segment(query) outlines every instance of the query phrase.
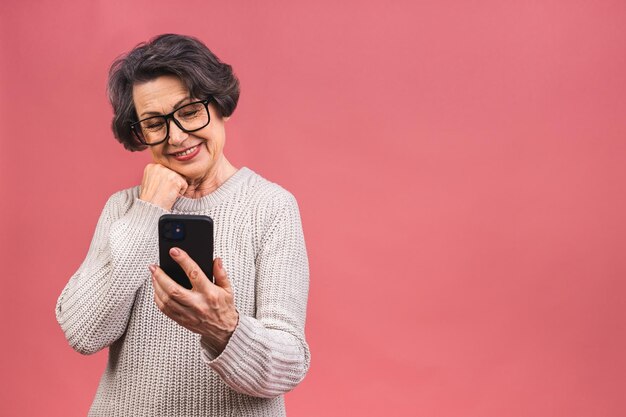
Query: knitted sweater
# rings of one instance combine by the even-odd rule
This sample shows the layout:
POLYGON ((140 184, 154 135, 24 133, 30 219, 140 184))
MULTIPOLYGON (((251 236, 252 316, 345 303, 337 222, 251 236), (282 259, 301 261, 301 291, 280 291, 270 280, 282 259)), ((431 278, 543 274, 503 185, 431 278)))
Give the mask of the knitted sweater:
POLYGON ((304 333, 309 271, 297 202, 289 192, 243 167, 211 194, 198 199, 179 198, 172 208, 172 213, 205 214, 213 219, 215 228, 214 255, 222 259, 233 288, 235 304, 240 316, 238 324, 225 349, 218 355, 200 341, 200 336, 181 326, 163 314, 156 306, 148 266, 158 262, 158 219, 166 210, 138 199, 139 186, 118 192, 109 199, 100 217, 87 257, 63 290, 57 302, 56 317, 70 345, 81 354, 91 354, 109 346, 108 362, 89 413, 93 417, 189 416, 285 416, 283 394, 292 389, 304 378, 309 366, 310 356, 304 333))

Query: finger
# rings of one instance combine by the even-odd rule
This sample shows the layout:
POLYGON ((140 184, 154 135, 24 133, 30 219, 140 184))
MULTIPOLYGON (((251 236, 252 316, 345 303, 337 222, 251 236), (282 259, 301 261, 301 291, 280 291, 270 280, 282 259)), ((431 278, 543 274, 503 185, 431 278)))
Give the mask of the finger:
POLYGON ((155 295, 158 295, 160 300, 165 304, 173 302, 185 307, 193 305, 189 291, 170 278, 161 268, 156 265, 151 265, 150 270, 152 273, 153 283, 155 290, 155 295))
POLYGON ((180 195, 184 195, 188 187, 188 183, 181 177, 181 181, 179 183, 179 193, 180 195))
POLYGON ((196 304, 192 305, 186 305, 182 304, 176 299, 171 297, 161 286, 154 274, 153 268, 159 268, 155 265, 150 267, 151 272, 153 272, 152 281, 154 292, 154 299, 157 306, 161 312, 182 326, 197 333, 201 331, 201 321, 197 312, 197 301, 198 294, 191 293, 189 290, 184 289, 182 290, 193 297, 189 297, 189 302, 195 302, 196 304), (195 301, 193 296, 195 296, 195 301))
POLYGON ((215 279, 215 284, 223 289, 228 292, 232 294, 232 289, 231 284, 226 271, 223 265, 223 262, 221 258, 215 258, 213 265, 213 275, 215 279))
POLYGON ((183 316, 184 311, 186 311, 186 307, 182 305, 174 299, 168 297, 166 293, 159 287, 154 278, 152 279, 154 291, 154 300, 158 308, 166 315, 174 319, 183 316))
POLYGON ((191 326, 196 325, 198 321, 197 316, 187 307, 182 305, 175 300, 166 296, 159 288, 154 277, 152 279, 154 290, 154 299, 157 306, 162 313, 178 323, 179 324, 192 330, 191 326))
POLYGON ((188 186, 188 184, 184 177, 177 172, 170 169, 171 168, 163 167, 164 172, 166 172, 166 178, 171 184, 175 185, 178 190, 182 193, 188 186))
POLYGON ((171 257, 179 264, 190 280, 193 290, 201 291, 211 284, 206 275, 194 260, 182 249, 175 247, 169 251, 171 257))

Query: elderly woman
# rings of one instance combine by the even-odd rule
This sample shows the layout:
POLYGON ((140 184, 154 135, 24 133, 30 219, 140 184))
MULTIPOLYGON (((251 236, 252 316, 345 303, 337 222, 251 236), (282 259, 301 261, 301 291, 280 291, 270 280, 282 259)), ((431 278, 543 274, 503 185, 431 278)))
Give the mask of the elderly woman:
POLYGON ((162 35, 132 50, 112 65, 107 88, 114 112, 113 131, 117 139, 130 151, 149 149, 153 162, 145 167, 141 185, 115 193, 108 200, 99 219, 87 257, 61 293, 56 308, 57 319, 73 349, 89 355, 109 346, 108 362, 90 410, 89 416, 285 416, 283 396, 303 379, 309 367, 310 356, 304 333, 308 283, 308 263, 297 203, 290 193, 245 167, 235 168, 224 155, 225 125, 237 104, 240 86, 230 66, 220 61, 204 44, 193 38, 177 35, 162 35), (165 213, 209 215, 213 220, 215 228, 213 275, 216 283, 212 283, 185 252, 174 247, 169 253, 185 270, 194 288, 189 290, 177 284, 156 265, 158 258, 158 220, 165 213))

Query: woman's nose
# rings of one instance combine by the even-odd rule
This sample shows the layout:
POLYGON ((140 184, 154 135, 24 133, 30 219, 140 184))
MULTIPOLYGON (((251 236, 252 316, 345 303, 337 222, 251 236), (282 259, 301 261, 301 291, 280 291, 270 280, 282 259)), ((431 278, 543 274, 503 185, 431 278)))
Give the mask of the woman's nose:
POLYGON ((172 145, 180 145, 189 135, 180 128, 173 120, 169 120, 169 134, 168 143, 172 145))

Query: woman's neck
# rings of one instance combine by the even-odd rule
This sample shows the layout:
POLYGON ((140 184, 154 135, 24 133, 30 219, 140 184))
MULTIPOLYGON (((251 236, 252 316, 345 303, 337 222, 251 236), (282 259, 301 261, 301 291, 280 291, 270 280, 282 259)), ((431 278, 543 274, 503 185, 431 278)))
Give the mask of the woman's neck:
POLYGON ((216 165, 214 169, 207 173, 207 175, 198 179, 190 181, 188 179, 188 187, 184 194, 184 197, 191 198, 201 198, 213 192, 231 177, 238 170, 226 158, 225 156, 222 156, 216 165))

